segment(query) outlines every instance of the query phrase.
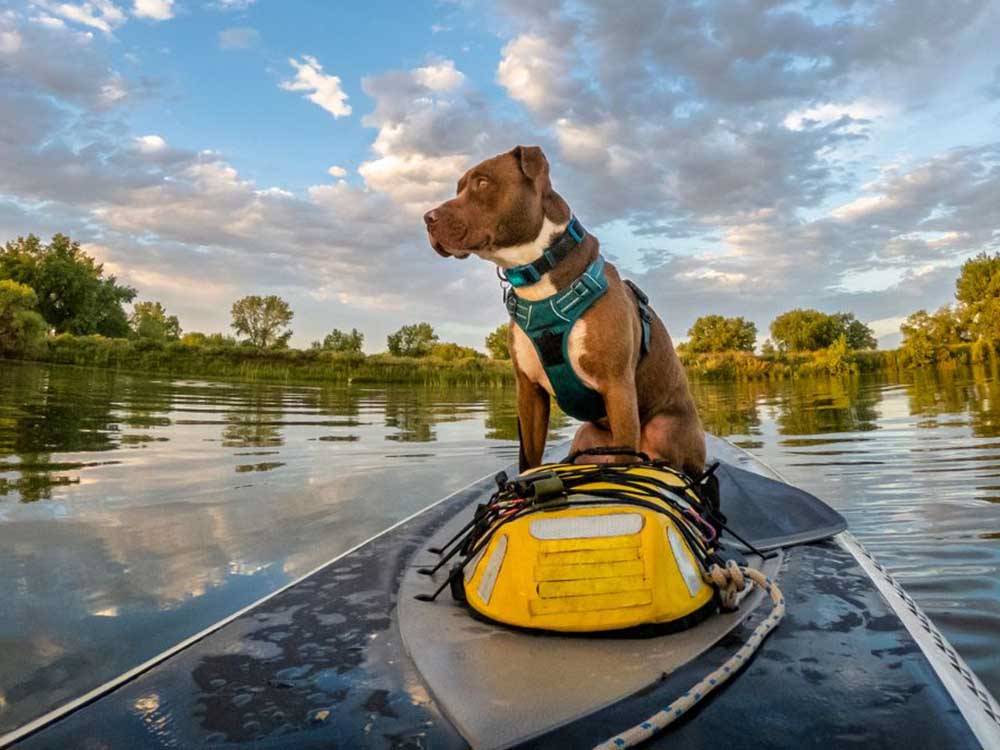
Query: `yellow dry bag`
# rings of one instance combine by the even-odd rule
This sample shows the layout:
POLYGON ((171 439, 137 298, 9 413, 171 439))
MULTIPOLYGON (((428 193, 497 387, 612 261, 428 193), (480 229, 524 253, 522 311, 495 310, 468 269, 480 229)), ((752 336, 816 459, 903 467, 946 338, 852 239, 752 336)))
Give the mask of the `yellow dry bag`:
POLYGON ((594 632, 653 625, 689 626, 716 609, 715 590, 703 575, 715 552, 714 508, 703 499, 693 481, 671 468, 650 464, 577 465, 567 463, 543 466, 505 484, 489 503, 481 507, 464 544, 465 559, 453 579, 452 590, 474 610, 489 619, 514 626, 568 632, 594 632))

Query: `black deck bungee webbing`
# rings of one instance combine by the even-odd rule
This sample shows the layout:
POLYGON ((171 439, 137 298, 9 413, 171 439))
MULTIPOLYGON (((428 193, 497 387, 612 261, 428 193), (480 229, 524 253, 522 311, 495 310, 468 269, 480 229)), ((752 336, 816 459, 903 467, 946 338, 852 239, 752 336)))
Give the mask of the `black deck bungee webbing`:
POLYGON ((619 464, 556 464, 551 471, 530 473, 510 480, 502 473, 496 477, 498 489, 486 504, 478 506, 474 517, 446 544, 433 550, 442 557, 433 568, 419 568, 418 573, 431 576, 460 554, 462 560, 452 568, 443 584, 431 595, 421 594, 417 598, 423 601, 432 601, 457 578, 503 525, 529 514, 566 508, 619 504, 640 507, 667 515, 686 542, 705 573, 721 560, 715 553, 715 546, 723 527, 716 528, 717 514, 699 495, 696 482, 683 474, 630 449, 608 448, 578 452, 569 458, 592 454, 618 455, 627 454, 636 456, 641 463, 619 464), (629 475, 628 471, 638 465, 669 472, 683 481, 683 488, 652 477, 629 475), (625 488, 621 490, 589 487, 599 483, 613 483, 625 488), (549 489, 539 495, 537 488, 543 486, 549 489), (550 482, 552 475, 558 476, 559 483, 550 482), (573 499, 574 492, 588 499, 573 499), (688 515, 686 508, 694 513, 695 519, 688 515))

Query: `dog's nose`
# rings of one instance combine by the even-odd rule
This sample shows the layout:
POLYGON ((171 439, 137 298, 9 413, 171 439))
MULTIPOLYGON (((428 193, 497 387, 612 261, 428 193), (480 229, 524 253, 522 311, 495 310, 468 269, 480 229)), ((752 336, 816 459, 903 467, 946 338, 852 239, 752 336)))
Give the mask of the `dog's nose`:
POLYGON ((429 227, 435 223, 438 219, 439 215, 437 209, 433 209, 424 214, 424 218, 425 224, 429 227))

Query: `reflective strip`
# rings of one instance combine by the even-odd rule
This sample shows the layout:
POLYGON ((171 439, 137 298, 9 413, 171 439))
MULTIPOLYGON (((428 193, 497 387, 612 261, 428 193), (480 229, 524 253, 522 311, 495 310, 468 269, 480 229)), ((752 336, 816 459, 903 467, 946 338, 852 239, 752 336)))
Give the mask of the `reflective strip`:
POLYGON ((484 545, 469 562, 464 569, 464 581, 466 584, 470 583, 473 578, 486 551, 488 545, 484 545))
POLYGON ((589 596, 564 597, 553 599, 534 599, 529 602, 529 609, 533 616, 580 612, 607 610, 650 605, 653 599, 651 590, 644 590, 589 596))
POLYGON ((495 586, 500 568, 505 556, 507 545, 507 535, 501 535, 497 541, 485 566, 477 591, 480 598, 484 603, 488 604, 495 586))
POLYGON ((645 573, 642 560, 629 561, 587 564, 561 565, 538 565, 535 569, 535 581, 579 580, 625 576, 641 576, 645 573))
POLYGON ((668 537, 673 554, 682 577, 691 597, 696 597, 705 585, 698 572, 692 564, 687 552, 687 548, 685 543, 672 526, 668 530, 668 537))
POLYGON ((533 520, 530 525, 530 533, 534 538, 544 540, 559 539, 608 537, 637 534, 642 529, 644 520, 642 514, 630 513, 619 513, 590 516, 575 516, 533 520))
POLYGON ((582 539, 564 539, 540 541, 538 545, 540 552, 548 554, 571 551, 578 551, 619 549, 623 548, 636 549, 640 548, 642 538, 638 535, 631 536, 582 539))
POLYGON ((629 576, 610 578, 567 581, 558 581, 542 582, 537 585, 538 596, 542 598, 554 598, 574 596, 603 594, 648 589, 648 581, 642 576, 629 576))
POLYGON ((583 564, 636 560, 640 558, 640 548, 637 546, 605 549, 590 549, 554 552, 540 552, 538 556, 538 564, 545 565, 560 565, 583 564))

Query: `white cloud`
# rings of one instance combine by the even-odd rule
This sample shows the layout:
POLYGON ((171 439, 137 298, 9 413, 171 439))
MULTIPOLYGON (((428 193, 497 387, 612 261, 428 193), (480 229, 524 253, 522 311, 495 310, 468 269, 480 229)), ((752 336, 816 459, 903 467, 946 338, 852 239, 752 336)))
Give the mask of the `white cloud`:
POLYGON ((466 79, 450 60, 441 60, 426 66, 404 71, 395 70, 363 79, 362 87, 375 101, 374 111, 365 116, 364 124, 379 129, 372 146, 373 157, 359 165, 358 170, 368 188, 386 194, 410 216, 419 216, 433 204, 454 193, 455 185, 460 175, 479 158, 510 147, 522 128, 498 122, 477 103, 477 95, 462 84, 466 79))
POLYGON ((35 4, 44 9, 54 16, 58 16, 64 19, 108 33, 126 21, 126 15, 119 7, 109 0, 94 0, 77 4, 66 2, 52 2, 52 0, 35 0, 35 4))
POLYGON ((213 4, 213 6, 221 10, 245 10, 255 4, 256 0, 217 0, 213 4))
POLYGON ((31 18, 32 22, 52 29, 56 29, 60 30, 65 28, 65 24, 63 20, 46 14, 40 14, 31 18))
POLYGON ((884 103, 865 100, 859 100, 848 103, 835 103, 829 102, 819 105, 792 111, 785 118, 783 123, 786 128, 793 130, 801 130, 808 127, 817 125, 821 126, 828 125, 845 117, 854 120, 875 120, 883 118, 891 114, 891 108, 884 103))
MULTIPOLYGON (((860 318, 882 320, 948 299, 959 259, 981 249, 1000 250, 1000 146, 941 152, 937 157, 888 167, 868 185, 880 146, 857 121, 877 119, 905 128, 914 101, 933 111, 934 86, 925 75, 939 60, 964 57, 963 29, 975 20, 975 5, 866 3, 863 19, 845 2, 836 22, 795 2, 768 4, 768 13, 750 13, 750 3, 634 3, 501 1, 507 38, 495 74, 510 99, 498 102, 448 60, 433 59, 413 69, 384 71, 361 82, 373 105, 363 122, 374 133, 369 154, 349 183, 345 167, 331 166, 326 183, 296 193, 248 180, 219 154, 181 152, 158 135, 129 133, 123 126, 124 110, 107 116, 101 108, 127 100, 137 84, 114 72, 99 34, 125 22, 113 3, 43 0, 34 23, 0 22, 0 90, 13 95, 0 104, 0 190, 25 205, 36 201, 59 229, 100 241, 141 286, 164 287, 177 278, 181 319, 193 309, 182 290, 196 279, 226 279, 225 299, 264 286, 296 300, 306 324, 306 299, 322 299, 313 309, 317 320, 340 304, 362 306, 389 330, 419 314, 439 327, 459 309, 470 309, 463 333, 472 344, 477 323, 495 324, 503 309, 475 303, 497 289, 489 265, 441 261, 426 245, 418 213, 454 192, 456 178, 472 163, 519 143, 543 144, 552 164, 554 184, 625 267, 641 253, 647 268, 637 278, 678 332, 706 309, 754 318, 763 330, 773 313, 798 305, 854 310, 860 318), (920 78, 920 98, 901 94, 903 77, 920 78), (879 290, 868 269, 884 269, 893 291, 879 290), (858 145, 858 153, 835 153, 840 144, 858 145), (830 211, 834 195, 844 204, 830 211)), ((281 88, 300 93, 338 118, 352 112, 340 82, 311 57, 296 57, 281 88)), ((216 0, 217 9, 246 9, 249 1, 216 0)), ((27 221, 3 219, 7 227, 34 226, 27 221)), ((948 135, 935 132, 932 143, 947 143, 948 135)), ((340 310, 346 323, 357 310, 340 310)))
POLYGON ((220 31, 218 36, 220 48, 224 50, 241 49, 247 49, 256 45, 260 39, 260 35, 258 31, 251 27, 232 27, 220 31))
POLYGON ((830 215, 836 219, 854 221, 869 215, 878 213, 879 211, 892 208, 891 200, 884 195, 865 195, 857 198, 832 210, 830 215))
POLYGON ((134 0, 133 15, 137 17, 159 21, 168 20, 173 18, 174 12, 173 5, 175 0, 134 0))
POLYGON ((749 280, 746 273, 738 272, 725 272, 706 267, 701 269, 693 269, 679 274, 678 278, 688 282, 693 281, 698 281, 712 283, 725 287, 739 286, 745 283, 749 280))
POLYGON ((469 155, 434 156, 417 153, 400 154, 388 153, 380 158, 362 163, 358 170, 368 187, 391 196, 396 203, 409 209, 415 214, 421 214, 435 202, 453 192, 457 179, 470 165, 469 155))
POLYGON ((21 48, 23 41, 21 34, 15 30, 0 31, 0 54, 11 55, 19 51, 21 48))
POLYGON ((150 135, 140 136, 134 139, 136 149, 141 153, 146 154, 153 154, 160 153, 166 150, 167 144, 165 140, 159 135, 151 134, 150 135))
POLYGON ((904 322, 906 316, 893 316, 870 321, 866 323, 872 330, 877 338, 898 334, 900 325, 904 322))
POLYGON ((288 61, 296 71, 295 78, 281 83, 280 87, 285 90, 299 92, 311 92, 306 94, 307 98, 337 118, 351 114, 352 108, 347 102, 348 97, 341 87, 341 80, 338 76, 323 74, 323 68, 315 57, 304 55, 300 61, 293 58, 288 61))
POLYGON ((128 92, 124 81, 119 75, 114 75, 102 85, 100 92, 100 101, 104 107, 108 107, 116 104, 128 96, 128 92))
POLYGON ((442 92, 454 89, 461 85, 465 78, 464 74, 456 69, 452 60, 444 60, 437 63, 415 69, 412 74, 417 82, 433 91, 442 92))
POLYGON ((525 104, 530 110, 541 111, 556 103, 558 82, 569 75, 569 67, 565 60, 563 50, 552 45, 546 38, 533 34, 524 34, 514 39, 503 48, 502 57, 497 70, 497 80, 507 91, 510 97, 525 104))

